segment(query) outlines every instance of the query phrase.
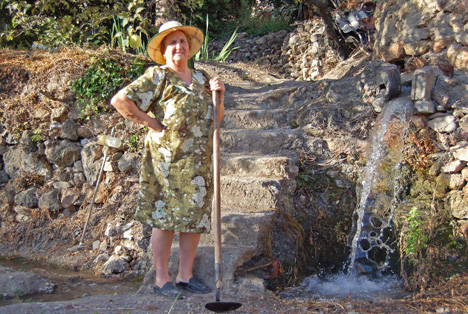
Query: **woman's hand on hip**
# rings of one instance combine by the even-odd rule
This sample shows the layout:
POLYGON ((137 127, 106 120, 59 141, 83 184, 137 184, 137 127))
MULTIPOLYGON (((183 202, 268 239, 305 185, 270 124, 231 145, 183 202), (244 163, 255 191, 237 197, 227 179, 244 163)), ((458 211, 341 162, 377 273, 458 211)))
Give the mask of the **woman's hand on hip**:
POLYGON ((151 117, 144 112, 139 109, 135 103, 131 100, 123 93, 119 91, 111 100, 111 105, 114 106, 121 115, 130 120, 145 126, 157 132, 163 131, 165 127, 161 122, 156 119, 151 117))

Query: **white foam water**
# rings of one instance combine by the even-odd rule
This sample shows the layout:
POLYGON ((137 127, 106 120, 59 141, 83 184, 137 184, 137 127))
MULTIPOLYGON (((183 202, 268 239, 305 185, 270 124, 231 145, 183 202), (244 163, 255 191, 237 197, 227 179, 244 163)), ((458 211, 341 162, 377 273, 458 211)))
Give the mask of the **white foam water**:
POLYGON ((349 275, 342 273, 323 279, 316 276, 312 276, 305 279, 301 285, 302 291, 309 296, 323 301, 330 300, 375 301, 385 299, 396 299, 404 297, 408 294, 403 291, 402 282, 397 276, 389 276, 374 278, 367 276, 363 276, 349 275))

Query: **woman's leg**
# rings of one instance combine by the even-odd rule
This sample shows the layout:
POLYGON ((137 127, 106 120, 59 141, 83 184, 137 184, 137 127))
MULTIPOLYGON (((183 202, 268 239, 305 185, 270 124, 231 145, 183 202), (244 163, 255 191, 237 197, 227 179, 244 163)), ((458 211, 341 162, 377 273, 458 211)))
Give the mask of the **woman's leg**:
POLYGON ((161 230, 153 227, 152 232, 152 245, 153 257, 156 273, 156 285, 161 288, 167 282, 171 281, 168 268, 168 264, 172 243, 174 236, 174 231, 169 231, 161 230))
POLYGON ((180 232, 179 237, 179 245, 180 249, 179 258, 179 271, 175 282, 187 282, 193 277, 192 268, 194 260, 197 250, 201 234, 180 232))

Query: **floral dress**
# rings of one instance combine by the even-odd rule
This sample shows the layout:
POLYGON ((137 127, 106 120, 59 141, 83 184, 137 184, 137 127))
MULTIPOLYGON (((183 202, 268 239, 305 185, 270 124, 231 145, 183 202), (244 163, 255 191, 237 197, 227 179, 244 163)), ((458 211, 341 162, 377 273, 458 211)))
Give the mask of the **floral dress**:
POLYGON ((208 233, 211 227, 212 175, 211 171, 213 135, 212 103, 208 75, 204 72, 192 69, 192 84, 188 85, 167 66, 155 66, 148 69, 143 75, 122 90, 143 111, 162 122, 167 128, 161 132, 149 131, 145 139, 140 180, 140 189, 135 218, 144 224, 163 230, 196 233, 208 233))

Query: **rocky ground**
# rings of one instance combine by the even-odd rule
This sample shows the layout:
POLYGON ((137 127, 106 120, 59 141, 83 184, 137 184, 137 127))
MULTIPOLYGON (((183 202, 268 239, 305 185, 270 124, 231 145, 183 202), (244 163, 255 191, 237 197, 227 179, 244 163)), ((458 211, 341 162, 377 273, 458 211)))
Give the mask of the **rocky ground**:
MULTIPOLYGON (((264 293, 240 291, 234 291, 228 287, 221 292, 221 302, 234 302, 241 303, 242 307, 231 313, 248 314, 263 314, 282 313, 294 314, 301 313, 306 314, 317 313, 346 313, 350 314, 365 313, 381 314, 402 313, 467 313, 466 296, 457 296, 461 290, 466 290, 465 278, 452 279, 447 284, 436 289, 402 299, 385 299, 361 302, 350 300, 318 300, 305 297, 283 298, 271 292, 264 293)), ((73 314, 97 313, 102 314, 127 313, 137 314, 158 313, 173 313, 188 314, 213 313, 205 308, 205 304, 217 301, 214 292, 204 295, 195 295, 183 292, 184 299, 175 301, 153 294, 146 289, 137 293, 122 293, 99 295, 89 295, 67 301, 44 302, 15 300, 17 303, 0 307, 0 313, 5 314, 34 314, 38 313, 73 314)), ((24 280, 24 274, 13 275, 9 273, 8 278, 16 278, 12 281, 24 280)), ((5 275, 0 274, 0 282, 5 283, 5 275)))

